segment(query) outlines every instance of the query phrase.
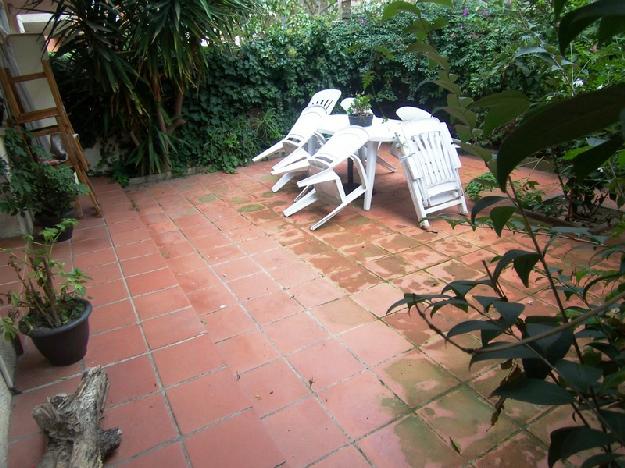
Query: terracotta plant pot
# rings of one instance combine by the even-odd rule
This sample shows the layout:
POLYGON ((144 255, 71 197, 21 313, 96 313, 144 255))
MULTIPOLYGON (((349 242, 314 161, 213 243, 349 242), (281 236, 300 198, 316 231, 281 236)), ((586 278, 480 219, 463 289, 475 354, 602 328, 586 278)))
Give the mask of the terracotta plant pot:
POLYGON ((360 114, 358 115, 348 115, 350 125, 355 125, 363 127, 367 127, 372 125, 373 118, 373 114, 360 114))
POLYGON ((84 310, 81 316, 77 319, 61 327, 55 328, 37 328, 32 330, 29 335, 35 345, 40 352, 52 365, 59 366, 63 366, 72 364, 80 360, 85 356, 89 337, 89 327, 88 318, 92 311, 92 304, 83 299, 77 299, 80 303, 84 305, 84 310))

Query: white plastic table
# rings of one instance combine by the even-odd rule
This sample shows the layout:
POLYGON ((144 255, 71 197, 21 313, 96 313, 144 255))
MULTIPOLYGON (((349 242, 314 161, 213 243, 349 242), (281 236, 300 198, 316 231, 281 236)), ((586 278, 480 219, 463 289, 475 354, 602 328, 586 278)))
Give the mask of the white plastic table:
MULTIPOLYGON (((400 130, 401 121, 393 119, 384 119, 374 116, 372 125, 365 128, 369 137, 365 150, 365 168, 369 178, 369 188, 365 194, 363 208, 365 210, 370 210, 371 206, 374 182, 376 173, 377 151, 380 143, 393 141, 396 133, 400 130)), ((332 135, 340 130, 346 128, 350 125, 348 116, 345 114, 333 114, 324 118, 317 132, 327 135, 332 135)))

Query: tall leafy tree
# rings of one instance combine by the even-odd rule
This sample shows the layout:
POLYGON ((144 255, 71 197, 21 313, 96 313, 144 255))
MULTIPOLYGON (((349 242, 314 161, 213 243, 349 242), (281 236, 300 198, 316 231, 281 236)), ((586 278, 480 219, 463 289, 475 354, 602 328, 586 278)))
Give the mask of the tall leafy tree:
MULTIPOLYGON (((256 8, 256 0, 53 0, 50 37, 57 39, 60 45, 57 55, 72 62, 84 71, 81 89, 84 99, 106 100, 111 128, 125 131, 133 145, 130 159, 141 172, 158 172, 168 166, 168 154, 172 146, 172 136, 176 128, 184 124, 182 109, 185 93, 199 83, 206 70, 206 55, 202 50, 204 46, 217 47, 229 42, 238 23, 256 8)), ((33 0, 38 5, 42 0, 33 0)))

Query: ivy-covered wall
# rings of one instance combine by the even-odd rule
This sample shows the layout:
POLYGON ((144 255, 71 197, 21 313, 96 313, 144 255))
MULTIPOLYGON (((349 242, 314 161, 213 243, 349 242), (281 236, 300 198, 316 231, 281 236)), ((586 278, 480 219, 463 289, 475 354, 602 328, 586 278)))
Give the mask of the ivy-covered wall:
MULTIPOLYGON (((439 87, 423 81, 433 79, 423 58, 406 49, 414 40, 414 33, 404 29, 411 19, 405 15, 385 22, 380 12, 371 12, 346 21, 334 21, 325 17, 299 16, 290 20, 286 26, 276 24, 261 36, 243 38, 241 46, 206 49, 209 68, 206 79, 187 93, 185 104, 185 124, 175 132, 175 152, 170 155, 172 170, 195 166, 231 171, 280 138, 313 93, 323 88, 336 87, 347 97, 365 89, 373 98, 375 112, 392 118, 398 106, 413 104, 432 110, 442 104, 439 87)), ((500 90, 505 80, 521 88, 533 86, 534 68, 509 67, 511 46, 524 31, 499 16, 496 11, 468 11, 459 9, 448 14, 448 26, 433 39, 437 47, 447 55, 459 77, 459 84, 475 97, 500 90)), ((63 94, 73 121, 83 140, 88 143, 104 133, 100 119, 86 119, 81 116, 98 114, 93 101, 76 95, 75 74, 58 60, 57 71, 63 94)), ((134 167, 125 163, 123 157, 112 165, 117 173, 131 175, 134 167)))

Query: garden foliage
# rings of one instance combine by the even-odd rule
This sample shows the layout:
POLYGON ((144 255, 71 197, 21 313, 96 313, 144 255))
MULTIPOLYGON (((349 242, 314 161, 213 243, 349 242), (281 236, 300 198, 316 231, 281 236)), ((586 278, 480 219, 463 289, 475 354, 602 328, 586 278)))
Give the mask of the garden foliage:
MULTIPOLYGON (((374 112, 393 118, 398 106, 416 104, 429 110, 445 105, 445 95, 433 81, 437 78, 424 56, 410 46, 414 39, 414 31, 405 28, 413 23, 409 16, 398 16, 384 21, 379 7, 355 10, 350 21, 337 21, 333 15, 312 16, 298 13, 291 3, 271 7, 270 2, 261 2, 263 7, 245 29, 235 31, 240 37, 240 47, 229 41, 200 49, 206 66, 185 95, 181 124, 162 141, 172 151, 168 154, 172 169, 200 166, 231 171, 274 142, 290 125, 312 94, 325 87, 338 87, 347 96, 366 90, 373 98, 374 112)), ((435 3, 424 4, 423 18, 439 23, 431 35, 432 44, 448 58, 451 73, 457 75, 457 85, 473 98, 510 88, 521 91, 531 97, 563 94, 569 85, 544 57, 528 54, 549 38, 550 24, 545 5, 521 2, 514 11, 496 3, 471 1, 446 9, 435 3)), ((129 175, 160 168, 158 154, 160 144, 154 143, 143 152, 129 140, 128 104, 114 106, 107 88, 126 86, 125 82, 113 83, 92 79, 93 56, 83 56, 76 44, 65 47, 55 61, 55 68, 69 112, 84 142, 88 144, 105 135, 128 144, 117 149, 122 158, 114 167, 129 175)), ((612 83, 618 75, 614 69, 624 54, 609 48, 599 68, 596 56, 588 54, 579 76, 591 85, 612 83)), ((161 101, 171 107, 175 102, 176 90, 172 80, 163 80, 161 101)), ((143 139, 139 143, 160 141, 158 120, 149 133, 157 139, 143 139)), ((151 96, 151 90, 137 82, 136 92, 151 96)), ((128 71, 131 84, 135 83, 132 71, 128 71)), ((495 132, 493 137, 496 142, 502 132, 495 132)), ((94 28, 94 40, 100 36, 94 28)), ((132 28, 130 21, 123 28, 132 28)))
MULTIPOLYGON (((495 359, 507 374, 492 394, 496 401, 492 422, 496 422, 509 399, 547 406, 570 405, 572 412, 572 425, 552 431, 548 459, 549 466, 583 452, 583 466, 622 466, 624 460, 625 432, 624 392, 625 373, 623 320, 625 316, 625 246, 622 242, 623 219, 612 232, 612 238, 594 236, 585 228, 536 226, 530 222, 513 170, 528 157, 562 145, 579 149, 567 162, 578 184, 622 154, 625 123, 625 83, 614 82, 579 92, 572 88, 534 100, 517 89, 509 89, 475 100, 465 94, 452 70, 452 63, 433 46, 432 29, 437 24, 426 20, 419 5, 398 1, 389 5, 385 11, 387 18, 409 11, 416 25, 411 29, 422 31, 413 47, 428 57, 438 74, 436 84, 447 91, 447 105, 441 109, 449 115, 465 151, 482 158, 492 175, 477 180, 477 191, 495 184, 504 193, 481 197, 473 206, 470 221, 473 230, 488 223, 500 237, 505 228, 522 229, 528 236, 528 246, 514 249, 483 263, 486 275, 480 280, 456 279, 445 286, 439 294, 408 294, 389 309, 406 306, 413 310, 445 341, 471 356, 471 363, 495 359), (551 304, 552 314, 527 313, 525 302, 513 300, 505 270, 512 270, 521 288, 536 288, 538 279, 546 286, 546 301, 551 304), (588 245, 594 245, 593 267, 587 264, 568 265, 562 261, 562 236, 577 236, 588 254, 588 245), (448 331, 441 330, 432 320, 433 315, 443 313, 451 307, 465 311, 469 319, 456 324, 448 331), (479 145, 485 137, 503 126, 508 127, 497 152, 479 145), (458 336, 472 334, 481 345, 472 347, 463 345, 458 336), (580 146, 580 140, 600 135, 602 141, 591 147, 580 146)), ((560 73, 558 66, 573 67, 571 42, 579 40, 582 46, 593 40, 608 47, 620 39, 613 37, 625 29, 625 8, 622 2, 601 0, 582 6, 556 0, 552 17, 557 23, 557 47, 546 43, 530 54, 551 58, 552 71, 560 73)), ((622 178, 613 175, 610 182, 614 191, 622 195, 622 178)), ((620 195, 614 199, 622 204, 620 195)), ((575 259, 576 251, 568 253, 575 259)))

